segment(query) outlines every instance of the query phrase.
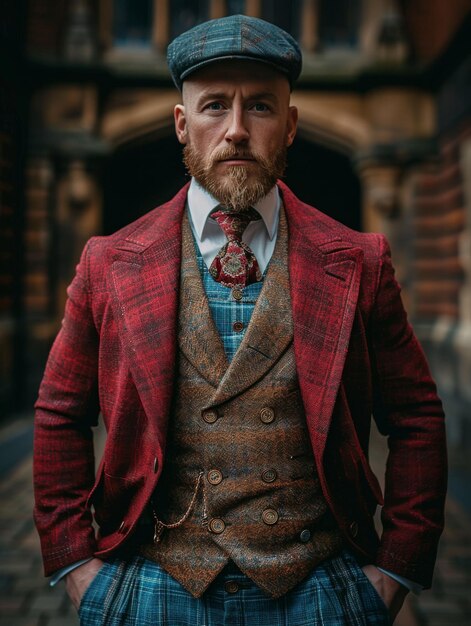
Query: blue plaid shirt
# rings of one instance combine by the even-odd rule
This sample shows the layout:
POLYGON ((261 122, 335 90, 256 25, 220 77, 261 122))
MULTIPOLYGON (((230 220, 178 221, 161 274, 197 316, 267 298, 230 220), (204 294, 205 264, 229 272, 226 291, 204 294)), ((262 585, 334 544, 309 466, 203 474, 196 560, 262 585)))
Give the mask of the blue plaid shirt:
POLYGON ((201 273, 204 288, 208 301, 211 313, 218 331, 221 337, 228 360, 232 360, 244 336, 255 306, 256 301, 263 286, 263 281, 244 286, 242 300, 236 302, 231 294, 231 289, 220 284, 212 278, 195 241, 198 266, 201 273))

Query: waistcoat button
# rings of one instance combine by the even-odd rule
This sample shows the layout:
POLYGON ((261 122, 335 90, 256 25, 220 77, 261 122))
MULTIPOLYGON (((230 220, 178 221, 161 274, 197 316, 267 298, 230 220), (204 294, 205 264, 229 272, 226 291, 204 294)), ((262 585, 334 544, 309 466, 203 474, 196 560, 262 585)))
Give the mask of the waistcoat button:
POLYGON ((268 470, 267 470, 262 473, 262 480, 267 483, 270 483, 276 480, 277 476, 277 474, 276 470, 272 469, 268 470))
POLYGON ((218 413, 214 410, 205 410, 207 411, 203 411, 202 416, 204 421, 209 424, 212 424, 216 422, 218 418, 218 413))
POLYGON ((263 423, 268 424, 274 421, 275 417, 275 413, 273 409, 270 407, 265 407, 261 409, 260 414, 260 419, 263 423))
POLYGON ((235 300, 239 301, 242 300, 243 296, 243 293, 241 288, 236 287, 232 289, 232 296, 235 300))
POLYGON ((221 534, 225 529, 225 523, 222 519, 218 518, 213 518, 209 523, 209 527, 210 531, 216 534, 221 534))
POLYGON ((268 508, 270 509, 265 509, 262 513, 262 519, 264 523, 268 525, 272 525, 276 524, 279 518, 279 516, 276 510, 272 509, 268 508))
POLYGON ((153 464, 153 472, 156 473, 158 469, 158 461, 157 457, 154 457, 153 464))
POLYGON ((299 536, 299 538, 302 543, 306 543, 310 540, 311 536, 311 534, 310 530, 306 529, 305 529, 303 530, 302 530, 299 536))
POLYGON ((235 581, 226 581, 224 585, 224 588, 227 593, 234 594, 238 592, 239 590, 239 584, 235 581))
POLYGON ((233 330, 236 332, 240 332, 243 330, 244 326, 243 322, 237 321, 233 323, 233 330))
POLYGON ((217 469, 212 469, 208 472, 207 476, 208 482, 213 485, 217 485, 218 484, 223 480, 223 476, 221 472, 217 469))

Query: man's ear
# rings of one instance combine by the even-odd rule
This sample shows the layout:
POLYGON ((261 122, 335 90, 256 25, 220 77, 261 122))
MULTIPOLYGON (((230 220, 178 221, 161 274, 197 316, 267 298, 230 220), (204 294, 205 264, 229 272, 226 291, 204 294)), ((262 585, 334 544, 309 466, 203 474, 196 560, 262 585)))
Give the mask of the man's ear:
POLYGON ((181 104, 177 104, 174 109, 174 117, 176 134, 178 141, 182 144, 187 144, 187 126, 185 114, 185 107, 181 104))
POLYGON ((286 142, 287 147, 291 146, 295 137, 297 128, 298 114, 297 107, 293 106, 289 106, 288 115, 287 127, 286 142))

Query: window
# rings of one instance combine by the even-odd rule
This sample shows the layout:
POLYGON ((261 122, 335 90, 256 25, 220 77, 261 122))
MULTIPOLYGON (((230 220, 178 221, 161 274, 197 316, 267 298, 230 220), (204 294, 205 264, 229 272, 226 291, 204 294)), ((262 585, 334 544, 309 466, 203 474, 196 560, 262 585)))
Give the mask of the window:
POLYGON ((360 0, 337 0, 333 2, 330 0, 324 0, 319 3, 319 37, 322 48, 334 48, 343 49, 356 47, 358 43, 358 37, 361 11, 360 0))
POLYGON ((226 15, 237 15, 245 13, 245 0, 226 0, 226 6, 227 8, 226 15))
POLYGON ((171 40, 185 31, 198 24, 207 20, 209 15, 208 5, 210 0, 171 0, 170 4, 170 21, 171 27, 170 40, 171 40))
POLYGON ((302 0, 292 0, 290 3, 285 0, 262 0, 262 18, 278 26, 291 34, 295 39, 299 41, 302 15, 302 0))
POLYGON ((113 25, 114 43, 118 47, 140 47, 147 48, 151 46, 152 30, 153 0, 115 0, 114 5, 113 25))

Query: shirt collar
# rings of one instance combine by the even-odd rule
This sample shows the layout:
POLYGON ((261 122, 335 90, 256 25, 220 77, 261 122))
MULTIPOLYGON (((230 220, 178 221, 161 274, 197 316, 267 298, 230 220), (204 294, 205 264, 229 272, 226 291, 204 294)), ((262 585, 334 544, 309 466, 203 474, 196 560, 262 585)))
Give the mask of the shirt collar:
MULTIPOLYGON (((193 178, 192 178, 187 197, 189 210, 196 234, 200 242, 204 237, 204 232, 210 214, 220 203, 208 192, 193 178)), ((280 206, 280 196, 276 184, 265 196, 253 206, 261 216, 265 225, 270 241, 275 236, 280 206)))

